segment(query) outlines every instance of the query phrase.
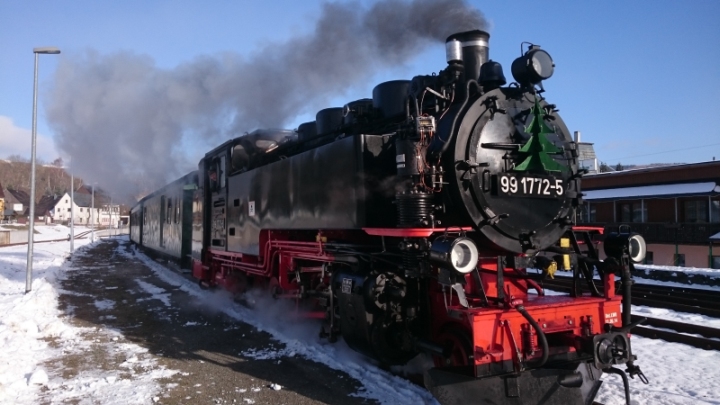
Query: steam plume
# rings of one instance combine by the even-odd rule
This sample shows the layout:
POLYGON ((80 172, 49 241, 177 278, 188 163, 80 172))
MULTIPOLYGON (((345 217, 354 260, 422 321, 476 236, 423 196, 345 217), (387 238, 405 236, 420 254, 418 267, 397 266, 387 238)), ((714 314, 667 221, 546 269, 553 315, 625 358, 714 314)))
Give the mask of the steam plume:
POLYGON ((282 127, 301 114, 311 113, 325 107, 327 99, 341 95, 343 90, 364 82, 381 69, 407 61, 423 45, 434 42, 440 44, 450 34, 461 31, 484 28, 486 24, 482 14, 461 0, 384 0, 367 9, 358 3, 325 3, 312 33, 268 46, 248 57, 230 53, 200 57, 169 70, 157 68, 150 57, 129 52, 118 52, 107 56, 91 50, 72 58, 62 58, 54 79, 48 107, 48 118, 55 133, 58 147, 71 157, 73 172, 87 180, 128 195, 137 195, 145 190, 152 190, 194 168, 202 154, 223 141, 259 127, 282 127))

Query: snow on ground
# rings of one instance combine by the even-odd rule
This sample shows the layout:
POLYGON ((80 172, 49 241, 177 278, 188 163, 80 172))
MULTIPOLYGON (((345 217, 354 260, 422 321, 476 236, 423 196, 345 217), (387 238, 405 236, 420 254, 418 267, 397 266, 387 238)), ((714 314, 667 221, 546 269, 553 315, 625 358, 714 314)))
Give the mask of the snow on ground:
POLYGON ((700 275, 709 277, 720 278, 720 269, 700 268, 689 268, 673 266, 647 265, 643 265, 637 264, 633 266, 637 269, 640 269, 648 271, 653 270, 658 270, 674 272, 680 273, 684 273, 688 275, 700 275))
MULTIPOLYGON (((717 351, 697 349, 686 345, 633 336, 632 341, 632 352, 638 359, 635 365, 639 365, 649 380, 649 385, 644 385, 636 378, 630 380, 632 404, 639 405, 720 404, 720 353, 717 351)), ((608 405, 625 405, 622 382, 617 375, 603 375, 604 382, 596 401, 608 405)))
MULTIPOLYGON (((58 310, 59 280, 64 272, 73 270, 65 259, 69 254, 69 242, 48 242, 34 245, 33 280, 31 292, 25 293, 27 246, 0 247, 0 348, 0 404, 39 404, 40 398, 51 393, 53 404, 69 400, 74 403, 131 404, 146 404, 160 389, 155 380, 171 376, 174 372, 157 366, 155 361, 143 347, 125 342, 119 332, 95 327, 82 328, 71 325, 66 316, 58 310), (89 365, 75 377, 62 379, 45 365, 62 356, 75 355, 82 356, 92 347, 97 345, 126 359, 117 370, 95 370, 89 365), (127 374, 132 374, 132 378, 123 378, 127 374)), ((69 233, 68 227, 59 226, 38 226, 35 241, 61 238, 69 233)), ((75 240, 76 254, 81 255, 89 240, 75 240)), ((110 301, 96 301, 95 305, 101 309, 115 304, 110 301)))
MULTIPOLYGON (((155 380, 173 375, 173 371, 160 368, 142 347, 124 342, 119 331, 73 327, 57 308, 59 278, 65 271, 72 271, 65 260, 69 247, 69 242, 35 244, 34 279, 32 292, 25 294, 26 246, 0 248, 0 313, 5 314, 0 321, 0 344, 3 350, 0 360, 0 403, 32 404, 49 391, 54 401, 73 400, 79 403, 149 403, 159 390, 155 380), (144 371, 133 375, 132 380, 120 377, 122 370, 90 370, 65 380, 41 366, 66 353, 82 354, 90 344, 104 344, 110 351, 122 353, 126 361, 120 366, 144 371), (87 341, 86 335, 91 332, 101 335, 94 341, 87 341)), ((317 338, 317 327, 306 323, 278 322, 272 320, 288 318, 276 314, 284 314, 289 310, 280 304, 268 305, 261 303, 253 310, 229 304, 229 297, 222 293, 202 290, 196 284, 141 254, 136 254, 163 280, 199 298, 214 308, 272 334, 278 342, 277 347, 246 351, 238 354, 249 359, 273 359, 279 361, 285 356, 303 356, 347 373, 364 385, 357 396, 376 400, 386 404, 436 404, 427 391, 376 367, 342 342, 330 344, 317 338)), ((644 372, 650 380, 649 386, 631 379, 631 391, 634 405, 707 404, 720 404, 720 352, 703 350, 684 345, 637 337, 633 338, 633 349, 644 372)), ((644 307, 634 307, 632 311, 673 320, 716 326, 717 320, 702 316, 644 307)), ((624 405, 621 379, 607 375, 597 400, 607 405, 624 405)), ((166 303, 169 292, 152 284, 140 281, 137 286, 166 303)), ((48 227, 49 236, 41 230, 49 240, 69 232, 48 227)), ((76 254, 83 254, 83 247, 90 243, 87 239, 75 241, 76 254)), ((116 304, 108 300, 94 301, 99 310, 116 304)), ((122 248, 117 254, 126 254, 122 248)))
MULTIPOLYGON (((257 300, 254 310, 230 304, 232 298, 222 291, 208 291, 202 289, 195 283, 138 252, 133 258, 141 260, 149 267, 164 281, 200 299, 203 303, 236 319, 252 325, 259 330, 269 332, 278 342, 278 347, 244 351, 237 354, 247 358, 262 360, 275 359, 280 362, 282 357, 301 356, 326 365, 334 369, 343 371, 359 381, 363 386, 356 396, 376 400, 384 404, 412 405, 419 404, 438 404, 428 391, 411 383, 405 379, 391 374, 370 363, 367 358, 353 351, 342 341, 332 344, 318 338, 319 325, 302 322, 287 322, 287 313, 294 311, 288 302, 280 301, 264 301, 262 297, 252 297, 257 300)), ((146 282, 148 292, 155 295, 161 295, 162 289, 146 282)), ((117 255, 129 255, 121 246, 117 251, 117 255)))
MULTIPOLYGON (((649 380, 649 385, 644 385, 637 379, 630 379, 632 405, 664 405, 697 404, 720 405, 720 351, 704 350, 681 344, 667 342, 663 340, 632 336, 632 353, 637 356, 637 364, 649 380)), ((661 308, 632 305, 633 314, 716 328, 720 328, 720 319, 698 314, 679 312, 661 308)), ((602 378, 604 382, 595 401, 608 405, 624 405, 623 385, 619 376, 605 374, 602 378)), ((564 293, 545 289, 547 295, 564 295, 564 293)), ((650 280, 654 284, 677 284, 650 280)))
POLYGON ((150 283, 138 279, 134 281, 141 287, 142 291, 143 290, 151 295, 151 297, 145 299, 147 300, 152 299, 156 299, 161 301, 165 306, 169 307, 171 306, 170 299, 170 293, 165 290, 150 283))

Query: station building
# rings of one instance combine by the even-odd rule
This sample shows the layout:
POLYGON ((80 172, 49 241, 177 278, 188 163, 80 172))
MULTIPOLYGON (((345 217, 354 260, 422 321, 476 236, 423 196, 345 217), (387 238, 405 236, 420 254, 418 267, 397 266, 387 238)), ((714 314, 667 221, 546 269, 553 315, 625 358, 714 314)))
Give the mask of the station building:
POLYGON ((584 205, 575 218, 579 224, 589 224, 605 227, 607 232, 628 231, 642 234, 648 245, 647 264, 709 268, 720 269, 720 161, 654 167, 614 172, 588 174, 583 179, 584 205))

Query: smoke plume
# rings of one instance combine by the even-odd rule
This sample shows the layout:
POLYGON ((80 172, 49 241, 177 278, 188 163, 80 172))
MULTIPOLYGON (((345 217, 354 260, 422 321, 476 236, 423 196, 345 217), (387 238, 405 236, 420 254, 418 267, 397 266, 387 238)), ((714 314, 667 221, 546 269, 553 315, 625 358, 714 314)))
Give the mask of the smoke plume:
MULTIPOLYGON (((269 45, 249 56, 229 53, 200 56, 173 69, 159 69, 149 56, 124 51, 106 55, 91 50, 77 56, 62 58, 54 79, 48 107, 48 119, 55 132, 58 147, 71 157, 71 171, 88 181, 126 195, 140 195, 182 175, 195 167, 199 158, 215 145, 259 127, 282 127, 300 115, 313 112, 325 107, 328 99, 342 95, 343 90, 362 84, 380 70, 406 62, 424 45, 435 42, 439 47, 449 34, 474 29, 483 29, 486 25, 483 15, 463 0, 384 0, 368 8, 358 3, 324 3, 314 30, 308 35, 269 45)), ((443 65, 429 67, 428 73, 443 65)))

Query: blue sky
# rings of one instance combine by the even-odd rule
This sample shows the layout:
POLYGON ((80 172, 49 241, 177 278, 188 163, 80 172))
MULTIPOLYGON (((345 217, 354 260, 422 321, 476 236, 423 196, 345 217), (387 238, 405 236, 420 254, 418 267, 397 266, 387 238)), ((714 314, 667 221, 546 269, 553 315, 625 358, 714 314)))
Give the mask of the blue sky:
MULTIPOLYGON (((490 25, 490 57, 502 63, 509 79, 511 61, 519 55, 522 40, 539 44, 552 55, 556 64, 555 76, 545 83, 547 101, 556 104, 570 131, 581 130, 584 141, 593 142, 600 160, 612 164, 641 164, 657 162, 698 162, 720 157, 720 0, 671 1, 651 0, 623 1, 470 1, 471 5, 483 12, 490 25)), ((12 154, 29 155, 32 114, 33 47, 55 46, 63 50, 61 55, 40 55, 39 131, 38 156, 48 162, 59 155, 79 160, 54 145, 55 134, 48 120, 45 102, 62 58, 81 60, 91 50, 100 56, 126 52, 150 58, 156 68, 170 70, 204 57, 218 57, 228 52, 244 57, 273 52, 273 46, 312 33, 321 7, 321 1, 86 1, 82 0, 32 1, 0 1, 0 159, 12 154)), ((378 82, 434 72, 445 68, 443 43, 429 44, 413 58, 380 70, 359 82, 347 71, 348 83, 329 104, 341 105, 348 101, 369 96, 378 82)), ((306 112, 290 120, 291 127, 313 117, 306 112)))

